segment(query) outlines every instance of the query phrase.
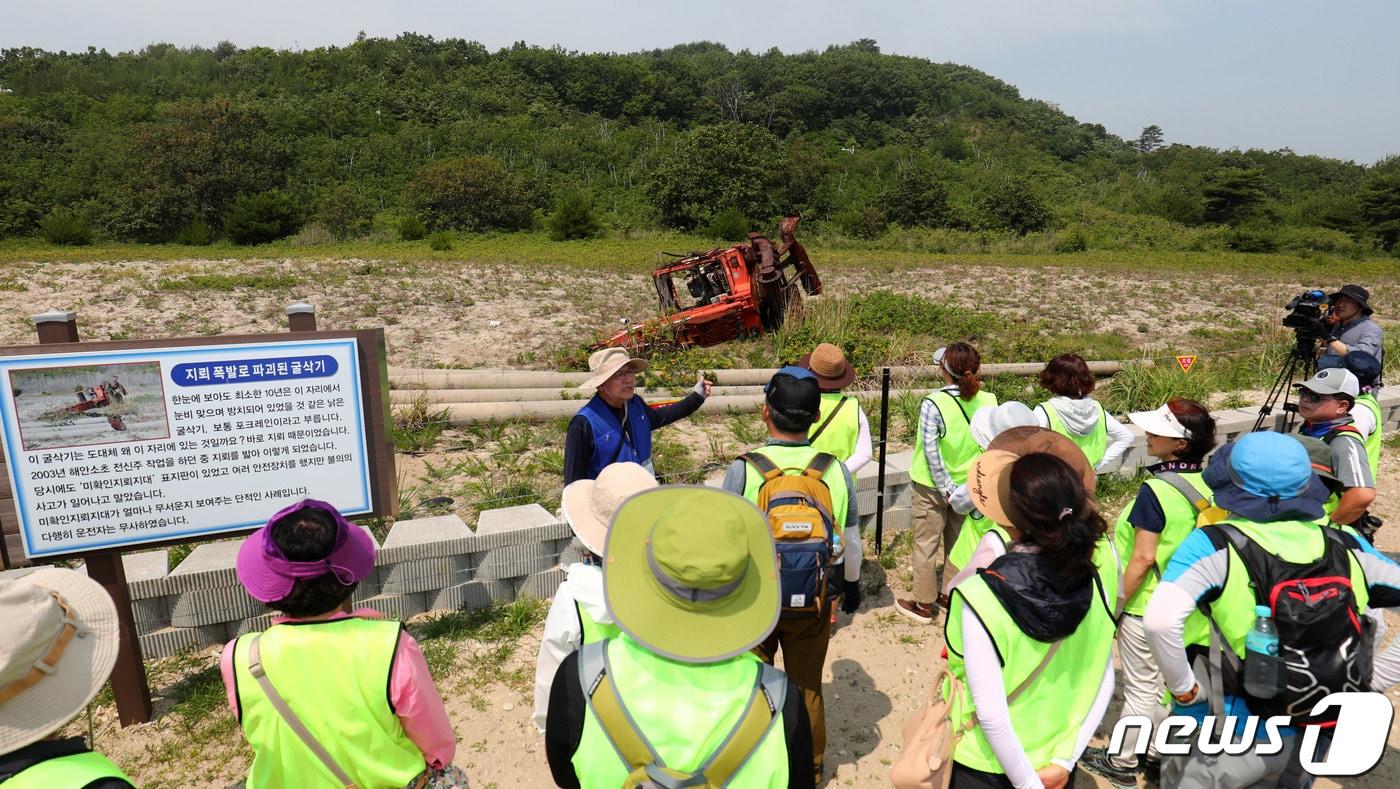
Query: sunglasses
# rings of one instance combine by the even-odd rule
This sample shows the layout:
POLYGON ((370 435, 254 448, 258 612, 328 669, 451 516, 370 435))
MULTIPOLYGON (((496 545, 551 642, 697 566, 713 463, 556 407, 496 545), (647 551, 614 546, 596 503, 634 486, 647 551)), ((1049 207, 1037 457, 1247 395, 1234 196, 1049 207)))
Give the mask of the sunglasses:
POLYGON ((1303 401, 1316 403, 1329 401, 1338 399, 1331 395, 1324 395, 1316 393, 1306 389, 1300 389, 1298 401, 1303 402, 1303 401))

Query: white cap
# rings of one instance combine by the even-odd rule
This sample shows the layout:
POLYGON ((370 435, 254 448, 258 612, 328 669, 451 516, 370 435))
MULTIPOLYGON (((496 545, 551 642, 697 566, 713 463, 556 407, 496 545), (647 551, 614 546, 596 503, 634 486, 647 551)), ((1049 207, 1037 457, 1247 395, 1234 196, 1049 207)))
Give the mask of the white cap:
POLYGON ((1154 411, 1134 412, 1128 415, 1129 420, 1145 432, 1153 435, 1190 440, 1192 436, 1190 430, 1183 425, 1172 412, 1168 406, 1164 405, 1154 411))
POLYGON ((1359 394, 1360 390, 1359 379, 1350 371, 1343 368, 1329 368, 1317 372, 1313 377, 1302 383, 1294 385, 1294 388, 1305 388, 1312 392, 1322 395, 1334 395, 1343 394, 1355 399, 1359 394))
POLYGON ((1023 426, 1037 426, 1038 422, 1032 410, 1024 404, 1016 401, 1009 401, 994 407, 984 407, 975 412, 970 423, 971 432, 975 442, 984 450, 990 442, 1007 429, 1023 426))

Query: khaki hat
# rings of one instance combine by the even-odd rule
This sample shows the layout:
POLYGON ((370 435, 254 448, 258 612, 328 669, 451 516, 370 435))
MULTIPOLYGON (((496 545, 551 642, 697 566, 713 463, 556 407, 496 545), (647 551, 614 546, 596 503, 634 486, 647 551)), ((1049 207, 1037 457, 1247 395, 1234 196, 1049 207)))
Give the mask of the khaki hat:
POLYGON ((820 389, 829 391, 842 389, 853 381, 856 375, 855 371, 840 348, 830 343, 819 343, 813 351, 800 358, 798 366, 811 371, 816 376, 820 389))
POLYGON ((625 348, 606 348, 589 355, 589 371, 593 374, 579 386, 583 389, 596 389, 624 367, 630 367, 635 372, 639 372, 648 368, 648 362, 643 359, 632 359, 625 348))
POLYGON ((1001 433, 989 444, 988 449, 976 458, 969 473, 967 484, 973 502, 979 512, 1001 526, 1015 526, 1011 513, 1014 509, 1009 502, 1009 469, 1016 460, 1028 454, 1043 453, 1052 455, 1065 462, 1080 475, 1090 501, 1095 499, 1096 473, 1081 449, 1066 437, 1045 428, 1037 427, 1013 427, 1001 433))
POLYGON ((563 517, 585 548, 596 555, 603 556, 609 524, 617 510, 624 500, 637 493, 655 487, 659 484, 652 474, 639 464, 630 462, 608 464, 595 479, 579 479, 565 487, 562 496, 563 517))
POLYGON ((103 587, 80 572, 56 568, 41 568, 28 573, 0 578, 0 609, 5 615, 5 637, 0 640, 0 754, 10 753, 50 735, 81 711, 96 696, 112 671, 119 650, 116 606, 103 587))
POLYGON ((749 500, 718 488, 676 485, 644 491, 625 500, 615 515, 608 533, 604 565, 604 601, 622 630, 649 650, 666 658, 687 663, 713 663, 746 652, 761 642, 775 628, 781 608, 776 553, 767 518, 749 500))

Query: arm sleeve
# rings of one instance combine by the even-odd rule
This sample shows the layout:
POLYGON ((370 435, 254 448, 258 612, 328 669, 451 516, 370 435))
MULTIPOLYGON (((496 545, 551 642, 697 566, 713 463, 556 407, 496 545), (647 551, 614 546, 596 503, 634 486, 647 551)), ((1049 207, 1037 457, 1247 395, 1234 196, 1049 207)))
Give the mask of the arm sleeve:
POLYGON ((814 759, 810 720, 803 699, 803 693, 789 677, 783 710, 784 732, 788 761, 788 789, 814 789, 816 782, 814 774, 814 759))
POLYGON ((921 405, 920 412, 919 426, 922 436, 925 456, 934 487, 942 493, 946 498, 950 496, 955 486, 942 462, 939 449, 939 441, 945 432, 940 412, 931 399, 925 398, 921 405))
POLYGON ((1347 346, 1349 352, 1361 351, 1381 359, 1383 343, 1381 327, 1373 319, 1364 321, 1357 326, 1358 331, 1343 341, 1347 346))
POLYGON ((564 455, 564 486, 576 480, 588 478, 589 463, 592 453, 592 431, 587 419, 581 415, 575 415, 570 421, 566 435, 564 455))
POLYGON ((1374 415, 1369 408, 1363 407, 1357 407, 1352 410, 1351 415, 1353 418, 1353 425, 1361 432, 1363 439, 1368 438, 1377 428, 1374 415))
POLYGON ((1006 698, 1007 694, 1001 664, 990 636, 977 616, 963 616, 964 651, 967 681, 980 727, 1007 778, 1016 789, 1038 789, 1043 786, 1012 726, 1006 698))
POLYGON ((1144 625, 1152 652, 1157 661, 1167 689, 1174 693, 1184 693, 1190 690, 1196 680, 1187 658, 1183 636, 1185 621, 1196 608, 1197 602, 1223 588, 1228 570, 1228 556, 1225 549, 1217 549, 1203 530, 1196 529, 1180 544, 1169 562, 1158 587, 1151 598, 1144 615, 1144 625))
POLYGON ((846 467, 853 477, 858 470, 873 461, 873 444, 868 419, 863 409, 857 405, 859 429, 854 453, 845 462, 846 467))
POLYGON ((1103 414, 1108 435, 1109 443, 1103 458, 1096 470, 1099 474, 1118 467, 1124 454, 1132 446, 1134 439, 1132 432, 1115 417, 1105 410, 1103 414))
POLYGON ((952 589, 958 584, 970 577, 974 576, 977 570, 988 566, 1006 552, 1005 544, 998 533, 988 532, 978 543, 967 565, 963 567, 953 576, 945 581, 943 593, 951 595, 952 589))
POLYGON ((423 754, 425 764, 437 770, 452 763, 455 755, 456 737, 442 700, 435 686, 421 649, 411 635, 404 631, 400 634, 390 678, 390 699, 407 736, 423 754))
POLYGON ((727 469, 721 489, 743 496, 746 480, 746 462, 742 459, 733 460, 727 469))
POLYGON ((648 420, 651 428, 655 430, 685 418, 696 412, 703 405, 705 398, 698 393, 692 392, 680 401, 666 405, 647 407, 648 420))
POLYGON ((550 691, 556 673, 563 660, 581 645, 581 634, 574 598, 566 581, 558 587, 546 619, 536 667, 533 721, 542 735, 545 731, 550 691))
POLYGON ((1111 651, 1106 663, 1098 694, 1086 718, 1081 726, 1072 759, 1052 759, 1052 761, 1069 771, 1073 771, 1088 744, 1095 734, 1112 700, 1115 676, 1111 651))
POLYGON ((952 491, 948 497, 949 506, 958 514, 965 515, 976 508, 972 501, 970 492, 966 484, 960 484, 953 487, 952 491))
POLYGON ((572 758, 580 743, 583 731, 586 704, 578 674, 578 652, 567 656, 560 666, 550 690, 548 712, 548 723, 545 736, 547 761, 555 784, 563 789, 579 789, 580 782, 572 763, 572 758))
POLYGON ((861 561, 859 505, 853 473, 842 464, 841 469, 848 493, 847 508, 842 534, 845 544, 843 575, 844 579, 850 581, 858 581, 861 573, 861 561))
POLYGON ((1046 429, 1050 428, 1049 418, 1046 410, 1048 406, 1044 403, 1036 406, 1033 411, 1039 426, 1046 429))

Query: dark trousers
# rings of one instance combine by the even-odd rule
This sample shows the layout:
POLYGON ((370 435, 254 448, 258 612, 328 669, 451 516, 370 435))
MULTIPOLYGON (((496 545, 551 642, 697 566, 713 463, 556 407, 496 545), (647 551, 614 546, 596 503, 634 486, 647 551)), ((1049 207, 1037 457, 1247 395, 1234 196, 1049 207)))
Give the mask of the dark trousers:
POLYGON ((815 775, 821 780, 826 739, 826 731, 822 690, 822 677, 831 634, 830 616, 831 606, 829 602, 816 617, 796 619, 781 619, 769 637, 755 648, 755 653, 766 662, 772 665, 780 647, 782 652, 785 672, 801 690, 811 725, 815 775))

